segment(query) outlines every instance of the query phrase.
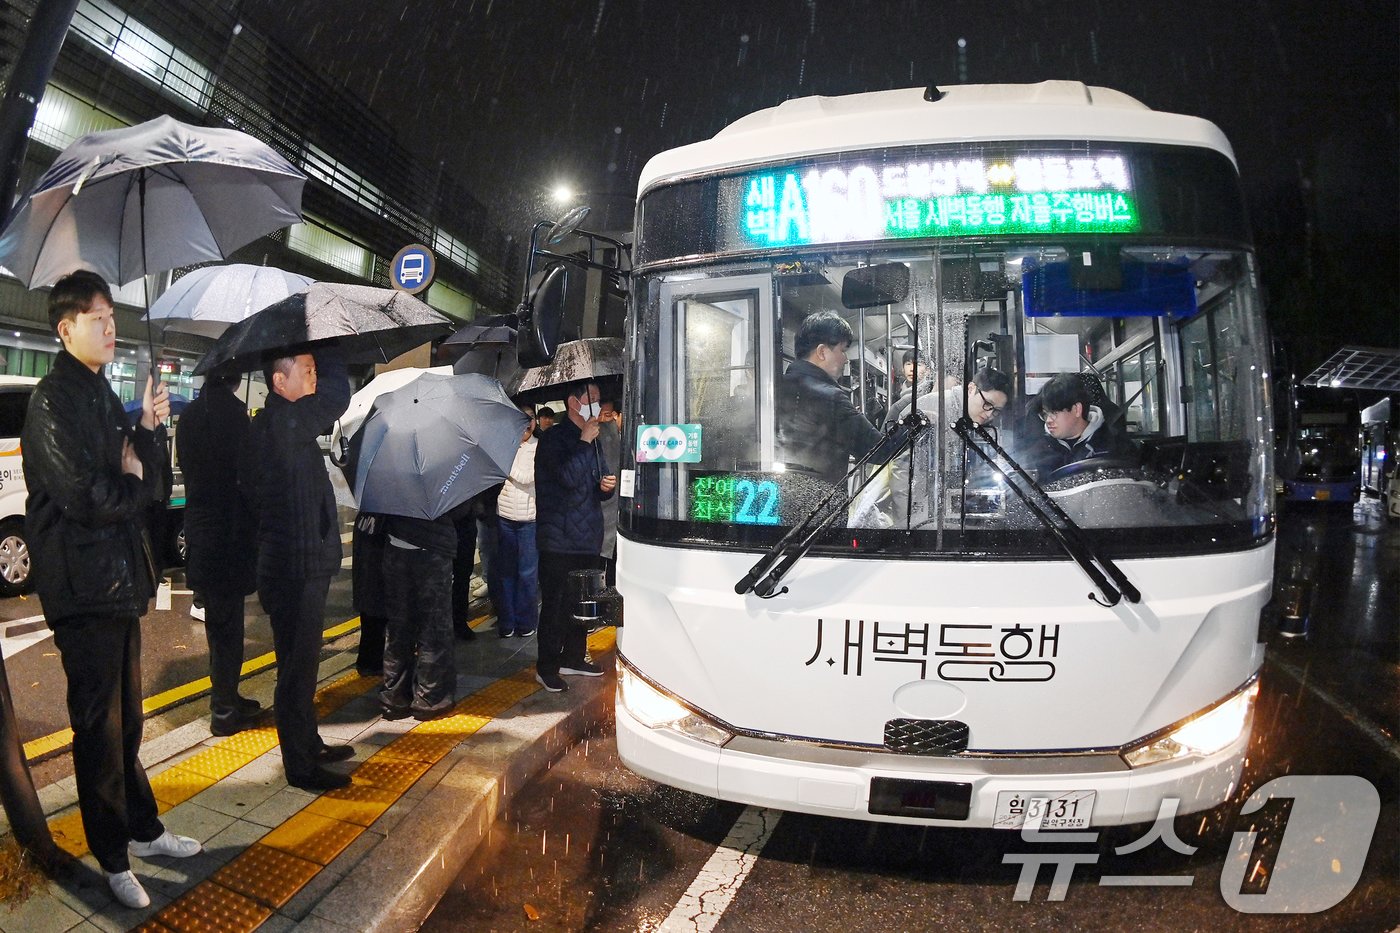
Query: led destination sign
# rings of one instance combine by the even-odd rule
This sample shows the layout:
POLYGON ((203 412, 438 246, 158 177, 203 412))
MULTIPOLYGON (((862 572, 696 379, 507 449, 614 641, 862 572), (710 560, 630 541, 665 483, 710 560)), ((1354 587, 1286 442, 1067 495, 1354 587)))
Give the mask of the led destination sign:
POLYGON ((1109 153, 1094 155, 1027 154, 997 158, 922 159, 903 162, 855 161, 808 167, 796 166, 727 179, 720 203, 731 206, 732 218, 728 225, 728 248, 785 246, 858 240, 1021 233, 1041 234, 1134 232, 1140 227, 1136 198, 1127 163, 1123 155, 1109 153))

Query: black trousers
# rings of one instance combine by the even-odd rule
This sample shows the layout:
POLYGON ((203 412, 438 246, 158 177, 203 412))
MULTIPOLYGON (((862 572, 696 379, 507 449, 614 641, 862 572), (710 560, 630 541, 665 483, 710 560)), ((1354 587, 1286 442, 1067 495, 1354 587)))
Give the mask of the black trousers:
POLYGON ((81 616, 53 624, 54 638, 67 679, 67 705, 73 734, 73 756, 81 819, 90 848, 105 872, 129 871, 127 846, 131 840, 151 841, 165 832, 148 779, 138 757, 143 725, 140 662, 140 629, 137 617, 81 616))
POLYGON ((205 609, 205 633, 208 644, 211 685, 211 725, 235 726, 243 717, 238 709, 238 689, 244 657, 245 619, 244 596, 205 591, 200 593, 205 609))
POLYGON ((587 630, 572 619, 573 611, 568 583, 569 572, 576 570, 595 569, 601 567, 601 559, 598 555, 575 554, 541 551, 539 557, 539 579, 542 601, 537 640, 538 655, 537 670, 541 673, 557 674, 561 667, 574 666, 585 659, 587 630))
POLYGON ((453 577, 452 555, 424 549, 409 550, 390 544, 384 550, 384 565, 389 601, 389 622, 383 650, 383 686, 379 697, 385 709, 430 715, 449 708, 455 700, 456 672, 451 610, 453 577))
POLYGON ((467 627, 470 620, 470 587, 475 561, 475 554, 477 543, 477 520, 471 516, 454 520, 457 536, 457 547, 453 562, 452 599, 452 621, 455 631, 467 627))
POLYGON ((323 618, 330 580, 329 575, 309 578, 260 579, 258 589, 261 604, 269 617, 278 667, 274 698, 276 724, 285 771, 289 777, 307 777, 317 766, 317 755, 323 743, 318 733, 314 701, 323 629, 323 618))

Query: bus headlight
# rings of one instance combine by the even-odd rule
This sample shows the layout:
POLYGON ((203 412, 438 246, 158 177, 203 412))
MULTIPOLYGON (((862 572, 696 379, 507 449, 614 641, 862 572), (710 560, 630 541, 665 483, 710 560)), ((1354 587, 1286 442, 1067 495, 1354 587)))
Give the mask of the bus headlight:
POLYGON ((652 729, 670 729, 711 745, 722 746, 732 738, 732 734, 699 715, 672 697, 654 687, 637 675, 626 664, 619 664, 618 673, 617 701, 633 718, 652 729))
POLYGON ((1254 701, 1258 692, 1258 680, 1247 687, 1212 708, 1168 733, 1124 751, 1121 755, 1130 767, 1139 767, 1193 755, 1210 756, 1233 744, 1250 725, 1254 701))

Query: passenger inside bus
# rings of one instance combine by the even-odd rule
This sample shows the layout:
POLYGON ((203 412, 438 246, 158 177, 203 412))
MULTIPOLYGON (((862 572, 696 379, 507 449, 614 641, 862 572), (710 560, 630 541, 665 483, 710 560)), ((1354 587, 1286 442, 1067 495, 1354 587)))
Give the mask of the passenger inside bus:
POLYGON ((882 435, 851 402, 850 394, 837 381, 846 368, 850 346, 854 340, 853 328, 835 311, 822 311, 806 316, 797 333, 794 347, 797 358, 784 373, 779 393, 778 414, 779 441, 786 466, 814 472, 833 485, 841 484, 847 474, 850 457, 860 458, 881 443, 882 435))
MULTIPOLYGON (((946 443, 945 459, 953 457, 961 458, 962 443, 949 431, 940 431, 940 424, 949 427, 962 415, 965 402, 967 416, 977 425, 988 426, 1008 407, 1013 389, 1011 379, 1005 374, 987 365, 978 370, 967 384, 965 394, 954 390, 941 393, 929 390, 918 399, 919 408, 931 421, 930 429, 916 440, 912 454, 895 457, 890 466, 888 512, 895 528, 916 528, 926 523, 932 516, 932 506, 937 500, 935 488, 940 469, 936 459, 935 438, 943 437, 946 443)), ((907 395, 891 412, 891 420, 903 419, 912 406, 907 395)))

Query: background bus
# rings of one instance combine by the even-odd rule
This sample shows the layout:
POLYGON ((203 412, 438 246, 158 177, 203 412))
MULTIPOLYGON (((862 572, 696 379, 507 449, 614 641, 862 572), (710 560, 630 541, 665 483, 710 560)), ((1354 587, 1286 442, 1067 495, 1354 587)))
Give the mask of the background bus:
POLYGON ((1361 493, 1362 465, 1361 407, 1355 393, 1324 387, 1299 386, 1296 393, 1296 440, 1299 462, 1295 475, 1284 483, 1287 501, 1314 501, 1348 506, 1358 501, 1361 493))

